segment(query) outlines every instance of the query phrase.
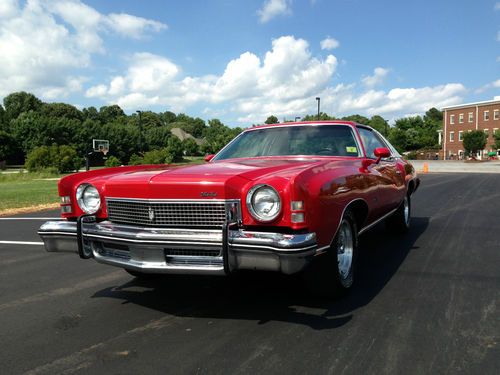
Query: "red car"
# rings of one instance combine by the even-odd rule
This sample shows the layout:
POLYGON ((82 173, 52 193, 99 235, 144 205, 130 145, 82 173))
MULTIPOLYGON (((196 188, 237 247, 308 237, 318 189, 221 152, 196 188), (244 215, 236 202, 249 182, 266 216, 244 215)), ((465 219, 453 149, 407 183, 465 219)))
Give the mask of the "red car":
POLYGON ((120 267, 137 277, 161 273, 226 275, 243 269, 273 271, 291 274, 304 271, 305 280, 315 293, 326 295, 338 295, 352 288, 358 236, 384 219, 390 229, 401 232, 410 228, 411 196, 420 185, 415 171, 379 133, 370 127, 352 122, 330 121, 289 123, 253 127, 240 134, 217 154, 206 158, 207 164, 180 167, 167 165, 153 166, 119 167, 74 174, 61 179, 59 185, 63 221, 48 221, 38 230, 47 251, 77 251, 82 259, 93 258, 98 262, 120 267))

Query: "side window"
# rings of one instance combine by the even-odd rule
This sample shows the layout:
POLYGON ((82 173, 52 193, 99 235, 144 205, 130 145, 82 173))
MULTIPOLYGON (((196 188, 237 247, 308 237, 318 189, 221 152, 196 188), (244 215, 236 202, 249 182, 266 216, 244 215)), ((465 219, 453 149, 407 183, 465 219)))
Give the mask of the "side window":
POLYGON ((366 151, 366 156, 370 158, 375 158, 374 151, 376 148, 387 147, 379 137, 372 131, 368 129, 364 128, 358 127, 358 131, 366 151))

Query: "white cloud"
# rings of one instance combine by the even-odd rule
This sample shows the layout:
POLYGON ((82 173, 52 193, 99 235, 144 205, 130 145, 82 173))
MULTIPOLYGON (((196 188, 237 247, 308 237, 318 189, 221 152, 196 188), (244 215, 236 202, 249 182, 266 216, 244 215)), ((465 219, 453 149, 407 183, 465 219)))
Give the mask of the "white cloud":
POLYGON ((124 76, 115 77, 103 88, 100 84, 86 91, 88 96, 99 97, 104 100, 117 103, 127 109, 133 110, 150 105, 161 105, 180 110, 195 103, 208 103, 217 104, 230 102, 233 112, 259 112, 263 107, 293 113, 304 97, 313 95, 327 87, 337 67, 337 59, 332 54, 321 60, 312 56, 307 41, 289 36, 284 36, 272 41, 272 49, 266 53, 263 59, 250 52, 243 53, 237 58, 230 61, 221 76, 210 75, 199 77, 190 77, 178 78, 181 69, 164 57, 143 53, 134 55, 124 76), (121 90, 114 90, 113 85, 118 86, 121 90))
POLYGON ((262 8, 257 11, 259 18, 261 23, 265 23, 269 21, 273 18, 280 15, 284 15, 291 14, 290 0, 266 0, 262 6, 262 8))
POLYGON ((330 55, 321 59, 312 56, 307 41, 290 36, 284 36, 272 41, 272 48, 261 58, 249 51, 228 62, 221 75, 193 76, 181 77, 181 68, 164 57, 145 53, 135 55, 130 60, 129 66, 123 75, 111 77, 107 85, 98 85, 88 90, 86 94, 98 97, 111 103, 117 103, 127 110, 159 106, 175 111, 182 111, 193 105, 205 105, 205 113, 223 112, 225 117, 232 117, 245 124, 261 122, 271 114, 288 119, 315 112, 316 96, 321 97, 321 110, 339 116, 355 113, 369 115, 380 114, 390 118, 400 116, 406 113, 422 113, 432 107, 440 107, 461 103, 467 90, 459 82, 430 87, 410 88, 396 88, 386 91, 373 89, 374 85, 380 82, 388 74, 388 69, 376 68, 373 76, 365 77, 364 85, 344 84, 331 85, 338 64, 336 56, 330 55))
POLYGON ((340 45, 340 44, 336 39, 331 37, 328 37, 326 38, 320 42, 321 49, 324 50, 332 50, 339 47, 340 45))
POLYGON ((0 2, 0 19, 4 18, 5 19, 13 17, 17 15, 19 11, 18 6, 18 0, 2 0, 2 2, 0 2))
POLYGON ((479 94, 489 90, 493 88, 500 88, 500 79, 498 79, 494 81, 484 85, 476 90, 476 91, 474 92, 479 94))
POLYGON ((119 26, 111 27, 109 21, 113 15, 105 15, 78 0, 54 0, 50 1, 30 0, 21 2, 13 0, 1 0, 0 5, 0 50, 9 52, 3 54, 0 66, 0 96, 4 96, 14 91, 27 90, 47 99, 62 98, 73 92, 81 91, 86 69, 90 66, 93 54, 105 52, 104 45, 101 35, 107 32, 115 32, 137 38, 148 31, 157 31, 162 28, 157 22, 140 18, 141 22, 133 21, 128 29, 122 25, 127 23, 123 20, 119 26))
POLYGON ((386 77, 389 72, 389 69, 387 69, 380 67, 376 67, 374 70, 374 74, 370 76, 366 76, 362 78, 362 83, 368 87, 373 87, 382 83, 386 77))
POLYGON ((107 17, 107 21, 110 28, 115 31, 123 35, 135 38, 139 38, 143 36, 146 32, 152 31, 157 32, 167 28, 167 25, 160 22, 139 17, 123 13, 118 14, 111 14, 107 17))
POLYGON ((500 10, 500 2, 496 2, 494 8, 495 12, 496 11, 500 10))

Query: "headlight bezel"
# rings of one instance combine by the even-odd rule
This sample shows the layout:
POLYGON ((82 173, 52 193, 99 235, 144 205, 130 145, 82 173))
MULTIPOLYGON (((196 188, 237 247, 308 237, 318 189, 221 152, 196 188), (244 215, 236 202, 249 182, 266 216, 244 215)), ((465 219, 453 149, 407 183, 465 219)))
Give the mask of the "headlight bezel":
POLYGON ((256 220, 260 222, 266 223, 274 221, 278 218, 282 211, 282 207, 283 207, 280 194, 274 187, 268 184, 259 184, 253 186, 248 192, 246 198, 246 202, 247 208, 252 217, 256 220), (271 216, 264 216, 260 214, 255 208, 253 199, 256 193, 262 189, 269 189, 276 196, 277 200, 275 201, 278 207, 275 213, 271 216))
POLYGON ((93 185, 89 183, 82 183, 77 187, 76 194, 76 199, 78 206, 84 213, 89 214, 94 214, 98 212, 101 208, 102 201, 98 189, 93 185), (85 194, 89 189, 94 189, 98 199, 98 204, 93 206, 88 204, 85 199, 85 194))

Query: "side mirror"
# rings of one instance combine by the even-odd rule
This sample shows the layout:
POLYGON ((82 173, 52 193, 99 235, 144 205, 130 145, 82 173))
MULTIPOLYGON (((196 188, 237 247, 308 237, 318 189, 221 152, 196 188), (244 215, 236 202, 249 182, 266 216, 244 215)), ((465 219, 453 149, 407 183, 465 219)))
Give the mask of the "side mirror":
POLYGON ((374 154, 377 158, 376 164, 377 163, 379 163, 382 158, 386 158, 391 156, 391 153, 389 149, 384 147, 380 147, 382 148, 377 148, 374 150, 374 154))
POLYGON ((204 159, 205 161, 206 162, 210 162, 208 161, 212 160, 215 155, 216 154, 208 154, 210 155, 206 155, 204 159))

